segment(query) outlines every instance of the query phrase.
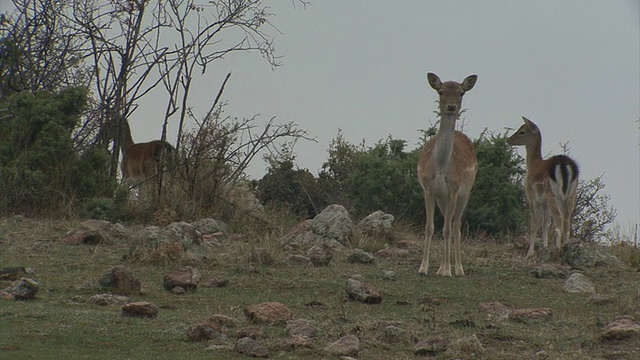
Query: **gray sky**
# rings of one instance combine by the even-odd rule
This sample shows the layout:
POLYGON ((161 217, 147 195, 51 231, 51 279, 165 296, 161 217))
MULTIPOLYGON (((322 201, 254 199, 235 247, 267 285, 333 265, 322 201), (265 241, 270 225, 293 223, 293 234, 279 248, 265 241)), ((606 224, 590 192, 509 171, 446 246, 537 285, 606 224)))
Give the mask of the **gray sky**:
MULTIPOLYGON (((274 32, 277 53, 284 56, 283 65, 274 72, 260 56, 243 54, 220 62, 207 72, 215 74, 202 87, 202 108, 207 108, 227 72, 234 72, 224 94, 228 103, 227 114, 244 118, 259 114, 262 123, 274 116, 281 122, 294 121, 319 142, 300 142, 296 145, 297 165, 316 174, 327 157, 328 146, 340 128, 349 142, 373 144, 388 135, 408 141, 408 149, 417 148, 420 130, 435 122, 436 94, 425 81, 426 71, 436 72, 442 80, 462 81, 467 75, 478 74, 478 84, 465 96, 463 107, 467 108, 465 132, 475 139, 484 128, 498 133, 520 126, 522 114, 537 123, 542 130, 544 155, 561 153, 560 143, 570 142, 570 155, 580 164, 583 180, 604 174, 605 192, 612 197, 611 203, 618 211, 617 222, 627 230, 640 221, 640 130, 640 0, 432 1, 374 1, 316 0, 306 9, 289 1, 274 1, 272 22, 282 34, 274 32)), ((158 137, 158 133, 149 132, 149 122, 133 121, 135 141, 146 141, 158 137)), ((265 166, 259 158, 249 171, 257 179, 264 174, 265 166)), ((140 113, 155 114, 154 104, 141 103, 140 113)))

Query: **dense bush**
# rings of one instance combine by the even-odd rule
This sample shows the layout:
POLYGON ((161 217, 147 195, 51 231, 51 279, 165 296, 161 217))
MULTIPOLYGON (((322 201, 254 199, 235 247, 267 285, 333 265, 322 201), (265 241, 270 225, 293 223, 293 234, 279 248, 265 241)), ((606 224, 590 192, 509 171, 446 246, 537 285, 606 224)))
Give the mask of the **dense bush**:
POLYGON ((82 151, 74 148, 73 132, 86 105, 87 93, 84 88, 69 88, 56 93, 42 92, 36 93, 22 92, 14 94, 0 101, 4 117, 0 124, 0 186, 2 193, 2 208, 4 212, 21 213, 60 213, 61 207, 72 209, 74 204, 84 198, 110 196, 115 188, 115 181, 109 178, 107 171, 107 153, 97 149, 86 149, 82 151))

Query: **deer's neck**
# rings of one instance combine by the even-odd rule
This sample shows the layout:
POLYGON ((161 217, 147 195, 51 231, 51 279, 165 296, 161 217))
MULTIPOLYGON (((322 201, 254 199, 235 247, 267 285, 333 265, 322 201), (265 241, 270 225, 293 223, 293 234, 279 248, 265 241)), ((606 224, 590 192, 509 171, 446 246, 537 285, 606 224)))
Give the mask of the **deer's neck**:
POLYGON ((123 153, 124 154, 129 147, 134 144, 133 138, 132 138, 130 126, 127 120, 122 118, 121 123, 121 149, 123 153))
POLYGON ((458 115, 446 114, 448 115, 441 115, 440 124, 437 134, 437 140, 434 151, 434 155, 438 169, 445 170, 451 162, 452 155, 455 136, 455 125, 458 115))
POLYGON ((542 151, 541 147, 542 141, 541 136, 538 136, 536 140, 533 143, 526 145, 526 160, 527 168, 529 168, 535 164, 543 160, 542 157, 542 151))

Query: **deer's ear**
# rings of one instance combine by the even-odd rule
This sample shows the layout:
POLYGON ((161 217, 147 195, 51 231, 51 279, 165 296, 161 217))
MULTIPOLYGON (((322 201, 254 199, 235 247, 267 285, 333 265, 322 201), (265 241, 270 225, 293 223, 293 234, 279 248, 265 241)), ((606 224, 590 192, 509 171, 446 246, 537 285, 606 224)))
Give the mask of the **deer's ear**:
POLYGON ((463 80, 462 87, 465 92, 471 90, 475 85, 477 81, 477 75, 471 75, 467 77, 463 80))
POLYGON ((428 73, 427 74, 427 80, 431 87, 435 90, 440 90, 442 85, 442 83, 440 79, 436 74, 430 72, 428 73))
POLYGON ((522 117, 525 123, 531 132, 536 133, 540 132, 539 131, 539 129, 537 125, 532 121, 523 116, 524 117, 522 117))

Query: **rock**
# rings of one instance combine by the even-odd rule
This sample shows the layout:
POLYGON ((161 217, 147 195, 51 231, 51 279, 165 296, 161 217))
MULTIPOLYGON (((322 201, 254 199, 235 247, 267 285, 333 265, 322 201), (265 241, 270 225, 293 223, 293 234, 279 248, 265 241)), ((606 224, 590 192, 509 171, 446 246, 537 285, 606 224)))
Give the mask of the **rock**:
POLYGON ((118 265, 105 272, 98 281, 102 288, 108 290, 114 294, 128 296, 140 293, 141 289, 141 284, 139 280, 135 278, 131 270, 127 266, 118 265))
POLYGON ((66 233, 62 240, 64 244, 75 245, 85 244, 96 245, 102 243, 112 243, 116 237, 120 237, 124 235, 124 228, 120 225, 114 225, 107 221, 101 220, 95 220, 93 219, 82 222, 79 227, 66 233))
POLYGON ((406 331, 403 329, 397 326, 389 325, 384 328, 384 338, 387 342, 392 343, 398 343, 402 342, 406 340, 406 331))
POLYGON ((328 206, 319 214, 313 219, 309 226, 309 228, 314 234, 331 239, 334 239, 345 246, 352 234, 353 228, 353 223, 347 210, 341 205, 334 204, 328 206))
POLYGON ((588 293, 590 294, 595 293, 595 285, 584 275, 580 273, 573 273, 567 278, 563 287, 564 290, 571 293, 588 293))
POLYGON ((278 302, 267 302, 259 304, 245 307, 244 313, 248 320, 256 322, 273 324, 274 323, 285 323, 291 319, 291 312, 286 306, 278 302))
POLYGON ((204 279, 200 282, 200 286, 207 287, 224 287, 228 285, 229 281, 229 279, 225 277, 218 275, 214 276, 210 276, 204 279))
POLYGON ((568 270, 564 267, 560 265, 554 264, 543 264, 533 269, 532 274, 537 278, 564 278, 567 276, 568 270))
POLYGON ((609 304, 613 302, 614 302, 614 298, 612 296, 604 294, 594 293, 587 299, 588 303, 596 305, 602 305, 609 304))
POLYGON ((197 269, 190 266, 184 266, 177 269, 171 271, 164 276, 164 286, 165 290, 170 290, 178 286, 183 288, 187 291, 194 291, 196 290, 201 278, 201 274, 197 269))
POLYGON ((373 264, 374 260, 374 256, 370 253, 366 252, 361 249, 355 249, 354 252, 347 256, 346 261, 349 263, 371 264, 373 264))
POLYGON ((111 294, 96 294, 98 295, 91 296, 88 301, 93 304, 103 306, 124 305, 129 301, 129 297, 127 296, 111 294))
POLYGON ((623 262, 615 256, 610 253, 603 247, 599 245, 578 241, 571 241, 563 244, 561 256, 570 266, 581 269, 590 268, 599 268, 603 267, 609 269, 623 270, 627 269, 623 262))
POLYGON ((382 276, 384 280, 391 281, 395 281, 397 278, 397 274, 395 271, 389 270, 384 270, 382 276))
POLYGON ((216 314, 209 317, 208 322, 216 325, 222 328, 232 328, 236 327, 236 320, 228 316, 220 314, 216 314))
POLYGON ((145 301, 136 302, 128 303, 122 306, 122 315, 124 316, 142 318, 155 318, 158 314, 158 310, 155 304, 145 301))
POLYGON ((186 222, 175 222, 165 226, 167 231, 173 234, 173 238, 179 243, 184 245, 186 249, 196 245, 203 245, 202 234, 198 231, 197 231, 195 226, 186 222))
POLYGON ((195 342, 207 341, 211 340, 224 341, 228 338, 227 337, 220 328, 213 324, 204 322, 204 323, 197 324, 190 326, 187 330, 187 335, 188 339, 195 342))
POLYGON ((498 322, 504 321, 504 320, 508 319, 512 309, 506 306, 499 302, 483 302, 478 305, 479 310, 483 312, 487 313, 489 320, 494 320, 498 322))
POLYGON ((3 291, 2 299, 3 298, 19 300, 27 300, 35 298, 35 297, 38 292, 39 288, 39 284, 35 280, 28 278, 22 278, 14 281, 7 287, 3 291))
POLYGON ((382 297, 378 290, 372 285, 352 278, 348 278, 346 285, 346 292, 350 298, 358 301, 370 304, 376 304, 382 302, 382 297))
POLYGON ((303 246, 308 244, 302 237, 309 232, 310 225, 312 220, 308 219, 296 225, 287 232, 281 239, 282 243, 285 244, 292 245, 303 246))
POLYGON ((393 226, 394 216, 390 214, 386 214, 381 211, 376 211, 370 214, 358 223, 357 228, 363 236, 388 240, 390 239, 393 232, 393 226))
POLYGON ((193 227, 202 235, 218 234, 222 233, 222 236, 225 236, 228 232, 228 228, 226 224, 222 221, 208 218, 204 218, 192 223, 193 227))
POLYGON ((314 321, 303 319, 297 319, 288 321, 286 325, 286 329, 287 333, 291 336, 300 336, 308 338, 315 338, 317 331, 315 323, 314 321))
POLYGON ((248 326, 241 328, 238 332, 236 338, 239 339, 247 337, 255 340, 259 340, 265 338, 265 334, 264 329, 258 326, 248 326))
POLYGON ((261 344, 255 340, 247 337, 238 339, 234 349, 235 352, 246 355, 251 357, 264 358, 269 357, 269 350, 261 344))
POLYGON ((486 352, 482 344, 478 338, 474 333, 473 335, 454 340, 448 345, 447 352, 451 352, 457 355, 472 358, 478 358, 486 352))
POLYGON ((331 356, 357 356, 359 352, 360 342, 357 336, 353 335, 348 335, 341 338, 336 341, 329 344, 323 349, 324 353, 331 356))
POLYGON ((285 339, 281 342, 281 347, 286 350, 304 349, 309 349, 313 348, 313 340, 309 337, 304 336, 300 335, 291 335, 289 338, 285 339))
POLYGON ((307 252, 307 256, 310 260, 312 265, 317 267, 328 266, 332 259, 332 255, 331 250, 327 244, 323 243, 319 243, 312 246, 307 252))
POLYGON ((0 281, 6 280, 10 281, 14 281, 26 276, 27 273, 25 268, 20 266, 16 267, 6 267, 1 269, 0 272, 0 281))
POLYGON ((446 351, 448 344, 448 340, 438 336, 434 336, 436 337, 431 337, 424 340, 420 341, 414 346, 413 351, 414 355, 419 356, 425 356, 429 355, 432 356, 446 351))
POLYGON ((524 323, 529 323, 544 320, 548 320, 552 318, 553 314, 553 310, 550 308, 527 308, 525 309, 514 309, 509 315, 509 319, 513 321, 524 323))
POLYGON ((631 316, 618 316, 615 320, 604 327, 601 332, 599 337, 600 341, 616 341, 640 338, 640 324, 635 321, 631 316))

